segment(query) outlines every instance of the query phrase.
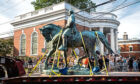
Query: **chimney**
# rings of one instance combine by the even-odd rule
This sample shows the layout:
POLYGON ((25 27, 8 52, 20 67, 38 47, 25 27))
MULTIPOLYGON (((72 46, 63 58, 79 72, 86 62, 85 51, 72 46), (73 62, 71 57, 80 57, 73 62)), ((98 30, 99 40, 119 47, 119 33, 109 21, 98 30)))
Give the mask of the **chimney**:
POLYGON ((123 40, 128 40, 128 34, 125 32, 124 31, 123 40))

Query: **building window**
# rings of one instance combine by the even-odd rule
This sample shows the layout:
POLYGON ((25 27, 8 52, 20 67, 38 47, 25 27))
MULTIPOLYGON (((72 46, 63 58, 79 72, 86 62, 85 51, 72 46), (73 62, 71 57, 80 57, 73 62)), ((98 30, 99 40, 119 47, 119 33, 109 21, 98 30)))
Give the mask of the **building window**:
POLYGON ((23 34, 21 35, 20 46, 20 54, 21 56, 25 56, 25 50, 26 44, 25 46, 26 41, 25 34, 23 34))
POLYGON ((130 52, 133 51, 133 46, 129 46, 129 50, 130 52))
POLYGON ((33 32, 32 35, 31 39, 32 37, 31 47, 31 54, 33 55, 37 55, 37 52, 38 48, 37 50, 38 46, 38 37, 37 32, 33 32))

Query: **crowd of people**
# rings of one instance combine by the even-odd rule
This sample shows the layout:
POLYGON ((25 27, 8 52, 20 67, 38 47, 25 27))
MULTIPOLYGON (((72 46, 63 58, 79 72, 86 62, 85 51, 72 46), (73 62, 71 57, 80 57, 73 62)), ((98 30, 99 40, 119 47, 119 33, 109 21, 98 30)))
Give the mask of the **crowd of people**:
MULTIPOLYGON (((105 68, 105 65, 107 67, 108 71, 112 72, 116 72, 114 71, 119 72, 139 72, 140 70, 140 58, 130 57, 132 56, 128 57, 123 57, 119 55, 115 55, 113 56, 108 54, 104 56, 101 56, 102 55, 98 56, 98 61, 100 70, 103 70, 101 69, 105 68), (103 58, 103 57, 104 57, 104 61, 103 58), (105 64, 104 62, 105 60, 105 64)), ((87 66, 85 65, 89 63, 84 63, 84 66, 87 66)))
MULTIPOLYGON (((119 55, 112 55, 108 54, 104 56, 102 56, 100 54, 98 57, 98 62, 100 70, 102 70, 105 66, 106 63, 106 66, 109 72, 139 72, 140 70, 140 58, 136 58, 131 56, 129 57, 123 57, 119 55), (104 61, 103 58, 103 57, 104 57, 104 61)), ((28 61, 24 61, 23 59, 24 63, 24 68, 28 69, 27 72, 28 73, 30 73, 33 68, 37 63, 39 59, 39 58, 35 60, 34 60, 30 58, 29 57, 28 61)), ((77 58, 73 56, 74 57, 70 56, 72 57, 69 57, 68 61, 69 67, 71 67, 77 64, 77 58)), ((38 70, 38 72, 42 72, 42 68, 44 68, 45 58, 39 63, 39 64, 37 68, 38 70)), ((89 68, 88 58, 84 59, 83 59, 81 64, 82 64, 83 67, 89 68)), ((61 61, 61 58, 60 60, 60 64, 59 68, 60 68, 64 67, 64 60, 61 61)), ((91 62, 91 64, 94 65, 94 59, 95 58, 91 59, 92 64, 91 62)), ((57 66, 57 61, 55 61, 55 65, 53 66, 57 66)), ((53 61, 51 59, 50 59, 50 61, 53 61)), ((51 63, 53 62, 51 62, 49 62, 51 63)), ((63 56, 62 58, 63 59, 63 56)))
MULTIPOLYGON (((37 63, 38 62, 40 58, 33 58, 29 57, 28 60, 21 59, 23 62, 24 63, 23 66, 26 72, 26 73, 30 73, 37 63)), ((45 58, 43 59, 39 62, 39 64, 36 69, 35 72, 42 72, 42 70, 41 66, 42 68, 45 61, 45 58)))

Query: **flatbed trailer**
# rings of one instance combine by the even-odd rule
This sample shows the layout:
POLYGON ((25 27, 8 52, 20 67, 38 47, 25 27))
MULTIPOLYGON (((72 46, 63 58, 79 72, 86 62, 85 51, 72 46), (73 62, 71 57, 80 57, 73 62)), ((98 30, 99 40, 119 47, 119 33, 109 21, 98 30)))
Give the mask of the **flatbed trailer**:
POLYGON ((49 75, 41 74, 33 74, 29 77, 28 75, 15 77, 10 78, 6 78, 1 80, 3 84, 12 83, 28 83, 37 82, 41 83, 54 82, 109 82, 118 81, 122 82, 120 81, 125 81, 129 82, 127 81, 134 82, 140 82, 140 72, 109 72, 109 73, 108 77, 105 73, 103 73, 100 75, 62 75, 58 76, 56 75, 51 75, 51 78, 49 75))

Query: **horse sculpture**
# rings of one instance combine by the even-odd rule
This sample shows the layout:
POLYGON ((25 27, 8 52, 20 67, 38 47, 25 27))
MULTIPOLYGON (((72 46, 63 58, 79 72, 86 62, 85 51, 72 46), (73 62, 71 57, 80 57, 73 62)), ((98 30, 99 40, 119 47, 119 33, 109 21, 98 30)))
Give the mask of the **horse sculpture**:
MULTIPOLYGON (((75 35, 72 35, 68 37, 68 42, 67 47, 70 48, 83 47, 84 49, 84 44, 85 44, 86 48, 85 46, 86 49, 85 50, 87 51, 86 55, 78 60, 78 65, 80 62, 80 60, 86 57, 92 58, 90 57, 94 56, 96 65, 95 67, 99 66, 98 65, 97 56, 95 50, 95 45, 97 41, 98 38, 97 37, 95 33, 95 31, 83 31, 81 32, 84 42, 85 43, 83 44, 81 36, 79 31, 77 31, 75 35)), ((60 41, 58 45, 59 37, 61 37, 62 34, 58 32, 60 32, 62 28, 53 24, 49 24, 44 26, 42 27, 44 28, 40 28, 40 31, 41 33, 44 37, 46 41, 47 42, 52 41, 51 44, 52 42, 52 47, 50 51, 48 52, 45 64, 45 70, 48 66, 48 60, 51 55, 56 51, 57 43, 59 48, 62 44, 62 38, 60 38, 60 41)), ((111 49, 109 44, 104 35, 102 32, 96 31, 98 36, 100 40, 109 51, 111 53, 113 53, 112 49, 111 49)), ((65 51, 64 50, 64 54, 66 66, 67 68, 67 56, 65 51)))

